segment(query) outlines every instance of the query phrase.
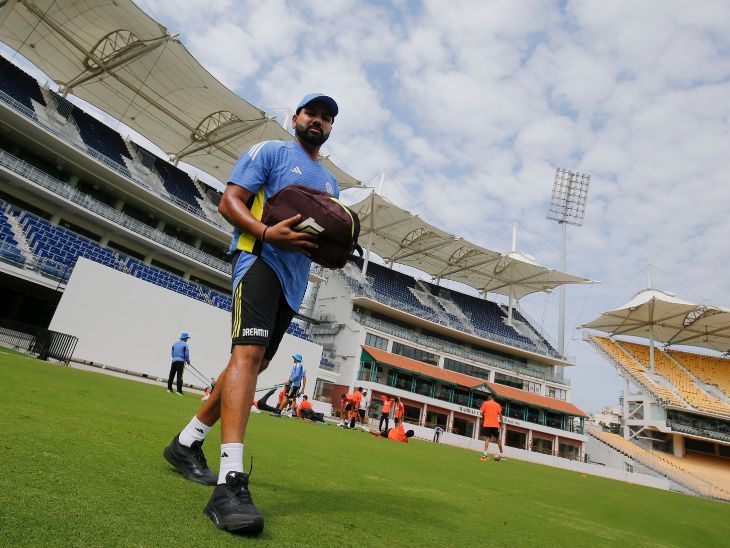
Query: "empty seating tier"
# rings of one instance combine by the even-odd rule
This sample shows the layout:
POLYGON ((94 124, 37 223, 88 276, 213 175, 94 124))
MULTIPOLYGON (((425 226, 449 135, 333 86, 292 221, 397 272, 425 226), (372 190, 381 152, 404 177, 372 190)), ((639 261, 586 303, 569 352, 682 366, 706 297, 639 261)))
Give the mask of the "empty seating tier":
MULTIPOLYGON (((85 146, 84 152, 91 154, 98 153, 103 157, 103 161, 115 170, 148 188, 155 188, 141 175, 133 176, 125 163, 131 160, 129 152, 123 138, 118 132, 86 112, 77 106, 71 105, 70 116, 77 127, 85 146)), ((34 111, 33 101, 45 106, 45 100, 37 81, 0 55, 0 90, 25 107, 15 109, 58 135, 58 128, 52 129, 40 122, 34 111)), ((172 201, 192 213, 217 225, 217 220, 211 220, 201 207, 198 198, 206 200, 205 196, 200 196, 191 179, 185 172, 155 156, 154 167, 159 174, 168 193, 183 203, 172 201)))
POLYGON ((667 353, 705 383, 711 385, 715 386, 730 398, 730 359, 713 356, 696 354, 671 350, 670 349, 667 353))
POLYGON ((83 140, 89 146, 119 165, 124 166, 123 156, 128 157, 125 144, 121 136, 115 131, 82 110, 74 106, 72 116, 78 127, 83 140))
POLYGON ((4 208, 0 208, 0 258, 15 264, 21 264, 26 261, 18 247, 18 243, 15 238, 10 224, 8 220, 7 213, 4 208))
POLYGON ((623 348, 613 341, 604 337, 591 336, 590 339, 598 349, 602 351, 612 362, 630 375, 636 382, 647 390, 660 402, 666 405, 684 409, 688 408, 688 404, 672 392, 650 378, 644 366, 636 359, 630 355, 623 348))
POLYGON ((730 501, 730 468, 727 464, 727 459, 688 453, 682 458, 663 452, 645 449, 618 435, 595 429, 587 429, 587 433, 597 439, 635 461, 659 473, 681 485, 701 495, 721 500, 730 501))
MULTIPOLYGON (((507 321, 507 316, 497 303, 441 287, 422 281, 417 281, 410 276, 375 263, 369 263, 366 280, 355 272, 353 267, 340 271, 344 280, 354 293, 366 296, 409 314, 462 331, 467 327, 469 332, 487 339, 541 354, 546 354, 531 339, 520 334, 507 321), (431 294, 433 303, 429 305, 427 299, 419 299, 413 291, 431 294)), ((549 355, 560 358, 559 353, 540 336, 549 355)), ((524 317, 519 320, 538 332, 524 317)))
POLYGON ((0 55, 0 89, 17 101, 21 103, 26 107, 33 110, 32 99, 43 105, 45 104, 38 82, 32 77, 10 62, 0 55))
MULTIPOLYGON (((714 397, 703 390, 696 385, 693 378, 660 349, 655 348, 654 357, 655 373, 663 377, 673 385, 687 402, 698 410, 707 413, 730 416, 730 405, 714 397)), ((622 341, 619 344, 634 356, 647 370, 650 366, 650 349, 644 345, 622 341)))
POLYGON ((159 173, 162 178, 165 189, 171 194, 188 204, 203 215, 203 212, 196 198, 199 197, 193 182, 187 174, 175 166, 159 158, 154 158, 154 164, 155 170, 159 173))
MULTIPOLYGON (((42 273, 60 280, 68 279, 79 257, 83 257, 144 280, 148 282, 227 311, 231 311, 231 297, 185 279, 166 271, 147 264, 137 259, 122 254, 64 228, 58 226, 25 211, 21 211, 18 216, 28 241, 38 262, 42 273)), ((312 340, 301 325, 292 322, 287 331, 289 334, 308 341, 312 340)), ((7 223, 4 211, 0 216, 0 234, 7 223)))

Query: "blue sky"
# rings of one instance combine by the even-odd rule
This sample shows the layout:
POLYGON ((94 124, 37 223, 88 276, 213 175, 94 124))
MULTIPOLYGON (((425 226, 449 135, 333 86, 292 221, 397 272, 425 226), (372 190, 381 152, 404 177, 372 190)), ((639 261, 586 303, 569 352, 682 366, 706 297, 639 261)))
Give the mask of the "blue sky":
MULTIPOLYGON (((646 285, 645 264, 655 264, 655 285, 688 300, 730 306, 728 235, 730 231, 730 45, 730 3, 721 1, 688 2, 636 0, 543 2, 481 0, 365 2, 354 1, 136 0, 138 5, 176 34, 207 69, 248 101, 280 116, 306 93, 320 90, 337 98, 341 109, 325 151, 338 165, 363 181, 374 180, 384 168, 392 174, 385 195, 440 227, 485 246, 508 251, 511 223, 519 224, 518 248, 553 268, 559 264, 560 228, 546 218, 555 167, 560 166, 592 174, 584 227, 569 229, 568 271, 604 282, 596 286, 568 289, 567 352, 576 356, 579 364, 567 372, 574 385, 573 402, 592 412, 617 401, 620 385, 615 371, 582 341, 573 327, 625 302, 646 285)), ((557 335, 557 294, 526 297, 521 305, 552 334, 557 335)))

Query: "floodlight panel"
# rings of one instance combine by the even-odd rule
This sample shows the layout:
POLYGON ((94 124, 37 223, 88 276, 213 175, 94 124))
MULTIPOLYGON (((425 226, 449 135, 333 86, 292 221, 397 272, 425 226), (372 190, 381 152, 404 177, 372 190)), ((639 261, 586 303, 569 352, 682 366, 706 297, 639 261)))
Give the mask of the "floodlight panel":
POLYGON ((588 191, 590 184, 590 175, 557 167, 555 175, 550 208, 548 212, 547 218, 559 222, 582 226, 584 217, 588 191))

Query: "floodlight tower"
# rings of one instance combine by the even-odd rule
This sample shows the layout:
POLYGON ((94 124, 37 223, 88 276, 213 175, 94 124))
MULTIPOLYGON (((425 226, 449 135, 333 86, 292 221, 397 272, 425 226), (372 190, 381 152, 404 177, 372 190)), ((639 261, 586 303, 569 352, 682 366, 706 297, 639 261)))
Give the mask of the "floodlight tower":
MULTIPOLYGON (((590 175, 562 168, 556 168, 550 208, 547 215, 547 219, 553 220, 562 226, 561 263, 561 271, 565 272, 566 266, 567 224, 580 227, 583 223, 587 196, 590 184, 590 175)), ((564 356, 565 348, 565 287, 563 284, 560 288, 559 331, 558 343, 560 352, 564 356)))

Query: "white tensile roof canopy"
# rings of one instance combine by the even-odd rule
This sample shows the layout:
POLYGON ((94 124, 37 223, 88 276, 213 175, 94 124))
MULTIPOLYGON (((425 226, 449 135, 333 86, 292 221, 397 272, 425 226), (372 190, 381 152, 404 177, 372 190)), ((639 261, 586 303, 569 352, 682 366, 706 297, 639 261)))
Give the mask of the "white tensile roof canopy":
POLYGON ((548 291, 560 285, 590 283, 591 280, 549 269, 518 253, 503 254, 474 244, 435 227, 414 214, 403 209, 377 194, 373 193, 350 207, 360 216, 361 228, 360 244, 374 252, 387 262, 407 265, 425 272, 434 278, 460 282, 485 292, 492 292, 519 299, 530 293, 548 291))
MULTIPOLYGON (((241 98, 208 73, 178 39, 129 0, 99 2, 72 0, 26 0, 7 2, 0 10, 0 40, 19 52, 52 78, 66 92, 78 96, 114 117, 153 142, 173 158, 190 164, 226 183, 237 158, 253 144, 265 140, 287 140, 292 138, 273 118, 241 98)), ((325 159, 324 164, 337 178, 342 190, 362 184, 325 159)))
MULTIPOLYGON (((6 2, 0 9, 0 40, 19 52, 52 78, 62 89, 91 103, 147 138, 175 159, 192 165, 225 182, 239 156, 252 145, 263 140, 292 138, 273 118, 241 98, 207 72, 178 39, 129 0, 99 2, 74 0, 23 0, 6 2)), ((504 254, 481 247, 437 228, 375 193, 351 207, 361 216, 361 243, 387 261, 415 267, 438 279, 458 281, 482 291, 502 294, 517 299, 534 292, 548 291, 562 284, 589 283, 587 279, 548 269, 517 253, 504 254)), ((324 158, 324 165, 337 179, 341 189, 360 187, 361 183, 324 158)))
POLYGON ((595 329, 614 335, 627 335, 650 339, 651 347, 656 340, 669 345, 683 345, 701 347, 726 352, 730 350, 730 311, 718 307, 694 304, 680 299, 673 295, 656 289, 647 289, 640 292, 624 305, 614 310, 609 311, 581 327, 595 329))

